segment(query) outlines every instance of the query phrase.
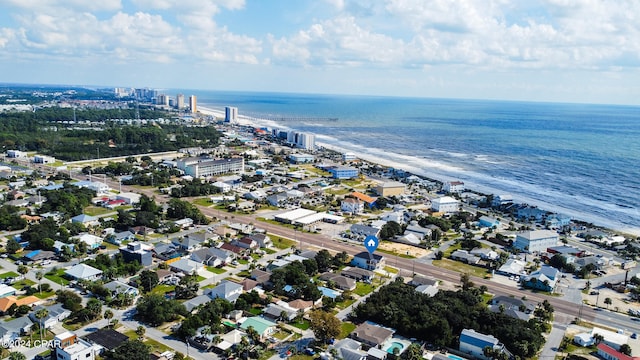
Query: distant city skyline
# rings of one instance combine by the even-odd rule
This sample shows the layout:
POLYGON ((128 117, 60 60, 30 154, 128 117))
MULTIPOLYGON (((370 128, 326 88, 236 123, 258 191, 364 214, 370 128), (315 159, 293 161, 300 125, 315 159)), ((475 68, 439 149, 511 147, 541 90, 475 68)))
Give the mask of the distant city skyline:
POLYGON ((497 0, 493 1, 397 0, 366 1, 356 0, 285 1, 233 0, 121 0, 83 1, 43 0, 39 1, 5 0, 0 6, 0 82, 18 83, 245 91, 485 99, 620 104, 640 105, 640 23, 635 15, 640 14, 640 1, 497 0))

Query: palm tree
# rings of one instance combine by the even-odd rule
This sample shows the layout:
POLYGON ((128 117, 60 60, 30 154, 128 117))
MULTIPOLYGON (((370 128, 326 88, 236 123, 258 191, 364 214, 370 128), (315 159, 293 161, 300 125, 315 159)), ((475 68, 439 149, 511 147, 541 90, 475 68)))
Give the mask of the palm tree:
POLYGON ((612 299, 608 297, 604 299, 604 303, 607 305, 607 309, 610 307, 608 306, 612 304, 612 299))
POLYGON ((38 281, 39 287, 38 285, 39 289, 40 295, 41 293, 41 278, 42 280, 44 273, 43 275, 42 271, 38 271, 35 276, 38 281))
POLYGON ((113 318, 114 314, 112 310, 108 309, 106 310, 105 311, 103 316, 107 321, 107 327, 110 323, 110 319, 113 318))
POLYGON ((44 308, 40 308, 42 309, 37 310, 35 314, 35 317, 39 320, 40 332, 40 340, 42 341, 44 329, 44 323, 43 319, 47 317, 49 313, 48 309, 44 308))

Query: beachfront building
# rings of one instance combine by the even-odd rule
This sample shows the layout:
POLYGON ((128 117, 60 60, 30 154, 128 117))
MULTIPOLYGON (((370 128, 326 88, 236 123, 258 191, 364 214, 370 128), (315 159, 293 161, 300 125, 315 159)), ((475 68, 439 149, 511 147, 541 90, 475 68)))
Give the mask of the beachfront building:
POLYGON ((492 201, 492 206, 497 207, 506 205, 511 204, 514 202, 513 198, 511 194, 497 194, 499 195, 495 195, 492 201))
POLYGON ((327 170, 332 174, 332 178, 337 179, 352 179, 358 177, 360 171, 356 168, 350 167, 334 167, 327 170))
POLYGON ((186 175, 196 178, 204 178, 223 174, 234 173, 244 173, 244 157, 236 157, 234 158, 211 160, 193 163, 186 165, 184 170, 186 175))
POLYGON ((548 230, 535 230, 531 231, 525 231, 516 235, 516 239, 513 245, 516 248, 522 251, 526 251, 530 253, 536 252, 540 253, 545 252, 547 248, 556 246, 559 240, 559 236, 557 232, 548 230))
POLYGON ((226 108, 225 106, 225 122, 229 123, 233 123, 237 122, 238 118, 238 108, 236 107, 231 107, 227 106, 226 108))
POLYGON ((487 346, 495 351, 504 352, 510 355, 503 344, 499 342, 499 340, 493 336, 480 333, 472 329, 463 329, 460 336, 460 343, 459 350, 464 353, 471 355, 476 358, 484 360, 488 360, 492 358, 485 356, 484 350, 487 346))
POLYGON ((392 196, 405 194, 404 193, 406 189, 406 185, 400 182, 386 182, 379 185, 374 188, 375 193, 381 196, 392 196))
POLYGON ((443 186, 443 190, 447 193, 453 194, 457 194, 461 193, 465 191, 465 187, 464 182, 460 181, 448 181, 450 182, 445 182, 443 186))
POLYGON ((358 159, 355 154, 351 153, 346 153, 342 154, 342 161, 348 162, 358 160, 358 159))
POLYGON ((288 158, 291 162, 296 164, 305 163, 310 163, 315 161, 315 157, 314 156, 309 154, 296 153, 294 154, 290 154, 288 158))
POLYGON ((185 99, 184 94, 177 94, 176 99, 176 108, 179 110, 184 108, 185 106, 185 99))
POLYGON ((434 199, 431 202, 431 209, 436 212, 447 214, 455 213, 459 211, 459 201, 453 198, 448 196, 443 197, 434 199))
POLYGON ((196 113, 197 111, 197 98, 195 95, 191 95, 189 98, 189 108, 191 113, 196 113))

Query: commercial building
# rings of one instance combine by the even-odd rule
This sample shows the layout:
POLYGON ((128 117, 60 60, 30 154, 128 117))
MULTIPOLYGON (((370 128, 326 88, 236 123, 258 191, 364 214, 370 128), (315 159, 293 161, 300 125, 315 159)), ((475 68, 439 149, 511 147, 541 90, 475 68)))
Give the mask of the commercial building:
POLYGON ((350 179, 358 177, 360 171, 356 168, 350 167, 333 167, 335 168, 330 168, 328 171, 332 174, 332 178, 337 179, 350 179))
POLYGON ((244 173, 244 158, 240 157, 235 158, 223 159, 201 161, 196 163, 191 162, 184 166, 185 175, 189 175, 195 178, 203 177, 207 177, 231 173, 244 173))
POLYGON ((191 95, 189 98, 189 108, 191 113, 196 113, 197 111, 197 98, 195 95, 191 95))
POLYGON ((559 236, 557 232, 546 230, 535 230, 531 231, 527 231, 517 234, 516 239, 514 243, 514 247, 522 251, 526 251, 530 253, 537 252, 539 253, 547 251, 548 248, 556 246, 559 240, 559 236))
POLYGON ((225 107, 225 122, 232 123, 233 123, 237 122, 238 118, 238 111, 237 107, 225 107))
POLYGON ((178 94, 176 97, 176 108, 179 109, 183 109, 185 106, 185 99, 184 94, 178 94))
POLYGON ((379 196, 389 196, 400 195, 404 193, 406 189, 406 185, 402 183, 398 182, 385 182, 375 187, 374 190, 379 196))

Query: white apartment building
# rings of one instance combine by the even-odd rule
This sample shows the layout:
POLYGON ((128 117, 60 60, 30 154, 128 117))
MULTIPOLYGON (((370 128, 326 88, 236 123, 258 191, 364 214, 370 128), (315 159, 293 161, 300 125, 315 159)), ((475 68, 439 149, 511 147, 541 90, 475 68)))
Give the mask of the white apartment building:
POLYGON ((211 160, 193 163, 185 166, 184 170, 186 175, 189 175, 195 178, 203 177, 207 177, 231 173, 244 173, 244 158, 240 157, 235 158, 211 160))
POLYGON ((559 240, 559 236, 557 232, 548 230, 535 230, 533 231, 526 231, 516 235, 516 239, 513 245, 516 248, 530 253, 535 252, 545 252, 550 247, 557 246, 559 240))
POLYGON ((443 197, 434 199, 431 202, 431 209, 434 211, 443 213, 448 214, 455 213, 459 211, 459 201, 453 198, 448 196, 443 197))
POLYGON ((460 181, 448 181, 450 182, 445 182, 443 186, 443 190, 448 193, 454 194, 455 193, 461 193, 465 191, 465 187, 464 182, 460 181))
POLYGON ((364 203, 358 199, 350 198, 346 198, 342 200, 341 205, 341 210, 344 212, 355 214, 359 214, 363 212, 364 210, 364 203))

